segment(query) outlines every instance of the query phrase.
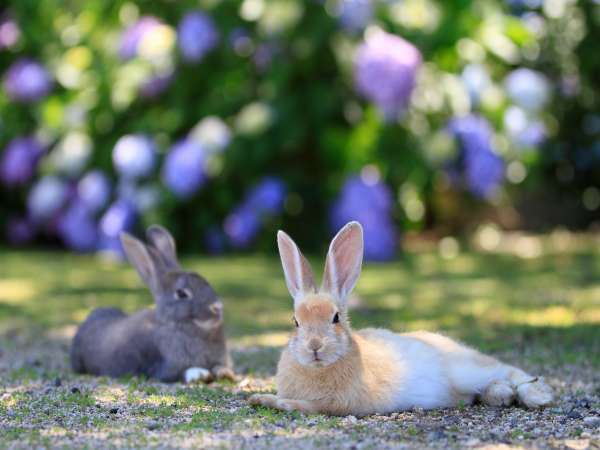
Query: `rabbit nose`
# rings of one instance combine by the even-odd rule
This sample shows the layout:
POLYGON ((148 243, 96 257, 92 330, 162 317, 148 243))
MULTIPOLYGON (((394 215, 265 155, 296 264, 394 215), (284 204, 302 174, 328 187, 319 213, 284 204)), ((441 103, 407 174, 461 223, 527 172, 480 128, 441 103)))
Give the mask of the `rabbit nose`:
POLYGON ((224 306, 220 303, 214 303, 216 304, 212 304, 209 308, 212 314, 213 313, 215 315, 220 315, 222 311, 223 307, 224 306))
POLYGON ((323 347, 322 341, 320 339, 312 338, 308 343, 308 348, 312 351, 316 353, 317 352, 323 347))

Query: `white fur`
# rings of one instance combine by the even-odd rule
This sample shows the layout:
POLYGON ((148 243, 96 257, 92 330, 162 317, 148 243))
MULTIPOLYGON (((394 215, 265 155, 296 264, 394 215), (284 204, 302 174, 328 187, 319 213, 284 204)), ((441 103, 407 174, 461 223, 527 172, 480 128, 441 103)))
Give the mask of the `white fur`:
POLYGON ((318 412, 341 415, 362 415, 398 411, 417 407, 426 409, 452 407, 462 403, 471 403, 477 396, 490 405, 510 405, 515 398, 528 407, 543 407, 552 401, 552 391, 543 381, 533 377, 521 370, 503 363, 442 335, 423 331, 399 334, 383 329, 367 329, 353 333, 347 320, 346 299, 357 281, 360 271, 363 251, 362 228, 357 222, 351 222, 341 229, 331 243, 327 257, 323 285, 319 294, 306 295, 308 290, 297 289, 310 284, 301 279, 303 273, 313 274, 306 265, 305 272, 298 272, 300 252, 290 238, 281 231, 278 235, 283 266, 290 292, 294 298, 297 327, 281 357, 276 378, 278 395, 254 395, 249 402, 286 410, 298 410, 309 413, 318 412), (296 279, 289 278, 291 273, 296 273, 296 279), (339 312, 339 320, 331 320, 339 312))
POLYGON ((205 368, 197 367, 193 367, 187 369, 184 374, 185 383, 191 383, 199 381, 206 381, 211 378, 211 374, 209 370, 205 368))

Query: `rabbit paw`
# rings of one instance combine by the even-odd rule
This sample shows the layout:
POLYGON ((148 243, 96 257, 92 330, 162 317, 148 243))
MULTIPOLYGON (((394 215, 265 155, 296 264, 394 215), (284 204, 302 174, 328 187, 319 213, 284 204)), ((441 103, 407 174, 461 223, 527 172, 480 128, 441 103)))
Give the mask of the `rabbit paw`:
POLYGON ((184 379, 185 383, 191 383, 199 381, 208 382, 212 380, 212 376, 211 372, 207 369, 199 367, 192 367, 187 369, 184 373, 184 379))
POLYGON ((278 396, 271 394, 253 394, 248 400, 249 404, 253 406, 264 406, 273 408, 277 408, 278 396))
POLYGON ((490 384, 483 393, 481 399, 485 403, 494 406, 507 406, 513 403, 515 396, 515 391, 512 385, 508 381, 500 380, 499 381, 495 381, 490 384))
POLYGON ((216 379, 225 379, 233 381, 237 380, 234 372, 231 368, 223 366, 216 366, 218 367, 214 367, 211 371, 215 378, 216 379))
POLYGON ((517 387, 517 391, 519 399, 527 408, 537 408, 549 405, 553 400, 553 392, 550 386, 545 383, 541 378, 537 378, 529 382, 522 383, 517 387))

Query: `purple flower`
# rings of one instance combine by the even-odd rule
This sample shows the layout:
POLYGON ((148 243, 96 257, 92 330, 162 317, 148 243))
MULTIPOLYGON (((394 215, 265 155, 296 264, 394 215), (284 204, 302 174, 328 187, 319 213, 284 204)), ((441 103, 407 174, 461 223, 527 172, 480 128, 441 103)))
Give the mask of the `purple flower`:
POLYGON ((69 188, 66 182, 59 178, 54 176, 44 176, 32 186, 27 199, 28 210, 31 218, 37 222, 42 222, 50 219, 64 206, 69 194, 69 188))
POLYGON ((417 48, 407 41, 398 36, 382 32, 377 32, 367 38, 366 42, 359 47, 354 62, 356 88, 360 94, 378 106, 387 120, 393 120, 407 105, 415 85, 416 73, 421 64, 421 55, 417 48))
POLYGON ((267 214, 276 214, 281 211, 285 199, 286 187, 283 181, 274 177, 266 177, 256 186, 249 192, 244 203, 246 206, 260 215, 267 214))
POLYGON ((111 190, 110 182, 105 174, 99 170, 95 170, 86 174, 79 182, 77 186, 77 195, 80 200, 90 212, 95 213, 101 210, 107 203, 110 198, 111 190))
POLYGON ((199 11, 194 11, 186 14, 178 25, 178 44, 184 59, 189 62, 198 62, 204 58, 204 56, 216 46, 219 40, 219 33, 211 17, 199 11))
POLYGON ((50 91, 52 87, 52 81, 49 72, 39 63, 33 59, 22 58, 11 65, 6 74, 4 80, 4 88, 7 94, 13 101, 27 103, 32 103, 46 96, 50 91))
POLYGON ((43 152, 41 145, 35 138, 29 137, 20 137, 12 140, 5 149, 0 160, 0 181, 7 186, 23 185, 29 181, 36 170, 39 159, 43 152))
POLYGON ((169 71, 169 73, 158 75, 153 76, 142 84, 140 88, 140 93, 144 98, 151 99, 155 98, 159 96, 168 89, 173 79, 173 73, 169 71))
POLYGON ((489 124, 484 118, 474 115, 454 119, 450 122, 448 127, 450 131, 459 142, 460 150, 456 168, 461 175, 466 187, 476 196, 482 198, 489 198, 497 191, 504 178, 504 164, 502 158, 495 153, 492 147, 492 130, 489 124))
POLYGON ((178 198, 188 198, 197 192, 202 186, 206 179, 204 164, 205 157, 203 147, 199 145, 196 141, 190 139, 186 139, 175 144, 166 157, 162 173, 163 182, 178 198))
POLYGON ((280 212, 283 207, 286 191, 286 187, 281 179, 274 177, 266 177, 261 182, 251 189, 245 197, 242 203, 235 208, 227 217, 224 224, 224 230, 234 248, 245 248, 250 245, 260 230, 262 216, 274 215, 280 212))
POLYGON ((338 5, 338 13, 340 22, 345 29, 352 32, 362 31, 369 23, 373 17, 373 9, 372 0, 341 0, 338 5))
POLYGON ((4 19, 0 21, 0 50, 13 47, 17 42, 21 34, 20 29, 18 25, 14 20, 10 19, 4 19))
POLYGON ((130 233, 136 224, 138 214, 135 208, 130 202, 123 200, 117 200, 111 205, 101 218, 99 223, 100 233, 98 246, 99 250, 112 252, 122 256, 123 252, 120 241, 120 233, 125 231, 130 233))
POLYGON ((156 27, 161 25, 163 23, 158 19, 151 16, 144 16, 124 31, 121 37, 119 49, 119 56, 124 60, 128 60, 134 58, 138 55, 138 46, 146 34, 150 32, 156 27))
POLYGON ((376 261, 383 261, 390 260, 395 256, 398 244, 398 235, 391 216, 391 212, 393 200, 389 188, 381 182, 368 183, 359 177, 352 177, 346 181, 338 198, 331 209, 329 219, 332 232, 335 232, 351 220, 358 220, 363 227, 364 235, 364 254, 365 260, 376 261))
POLYGON ((92 214, 85 205, 75 201, 58 220, 58 232, 60 237, 66 246, 71 249, 80 252, 86 252, 95 250, 97 245, 98 237, 98 230, 92 214))
POLYGON ((36 232, 35 224, 26 218, 14 217, 9 219, 6 226, 6 236, 9 243, 13 245, 23 245, 29 243, 34 239, 36 232))
POLYGON ((256 49, 253 55, 253 60, 255 65, 259 71, 263 72, 267 70, 270 66, 277 49, 274 44, 266 43, 260 43, 256 49))
POLYGON ((212 254, 219 254, 224 252, 226 247, 226 236, 220 228, 216 226, 212 226, 207 229, 205 233, 204 238, 205 245, 208 251, 212 254))
POLYGON ((520 68, 511 72, 506 78, 504 83, 509 96, 514 103, 530 111, 539 111, 548 103, 551 94, 550 90, 551 88, 550 83, 546 76, 538 72, 525 68, 520 68))
POLYGON ((246 29, 241 27, 237 27, 231 31, 227 39, 229 44, 234 51, 238 56, 248 56, 252 51, 253 47, 253 43, 251 37, 246 29))
POLYGON ((138 134, 132 135, 125 135, 118 140, 113 151, 113 162, 118 173, 126 178, 134 179, 146 176, 150 174, 154 167, 156 155, 156 148, 154 143, 148 136, 138 134))
POLYGON ((504 126, 508 134, 517 146, 526 148, 536 147, 543 143, 547 135, 547 131, 544 123, 535 117, 531 117, 525 110, 516 106, 511 106, 505 111, 504 118, 504 126))
POLYGON ((260 218, 256 212, 243 206, 237 208, 226 217, 224 224, 224 230, 229 239, 232 246, 237 249, 241 249, 246 248, 250 245, 257 235, 260 229, 260 218))

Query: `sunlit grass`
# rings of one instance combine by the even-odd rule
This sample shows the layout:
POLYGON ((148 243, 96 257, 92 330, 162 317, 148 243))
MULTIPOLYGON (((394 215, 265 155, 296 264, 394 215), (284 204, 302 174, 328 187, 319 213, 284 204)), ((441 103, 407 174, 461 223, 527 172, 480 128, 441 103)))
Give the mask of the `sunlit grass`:
MULTIPOLYGON (((593 237, 586 246, 579 237, 572 246, 563 245, 559 251, 552 247, 535 258, 519 256, 518 252, 461 252, 453 259, 443 259, 435 249, 405 254, 396 262, 389 264, 367 264, 356 290, 359 301, 351 315, 355 327, 386 326, 399 331, 421 329, 439 330, 485 348, 504 350, 525 339, 532 339, 549 348, 559 343, 570 358, 585 357, 580 348, 598 348, 600 341, 600 249, 593 237)), ((64 253, 4 250, 0 279, 0 334, 13 330, 33 329, 55 335, 63 329, 68 336, 93 308, 101 306, 117 306, 129 312, 152 305, 152 299, 132 268, 126 264, 64 253)), ((228 334, 235 345, 281 346, 291 328, 292 310, 277 257, 258 256, 214 257, 184 258, 184 266, 202 273, 225 300, 228 334)), ((316 272, 321 272, 321 258, 311 258, 316 272)), ((593 364, 598 364, 599 357, 592 352, 586 356, 593 364)))

